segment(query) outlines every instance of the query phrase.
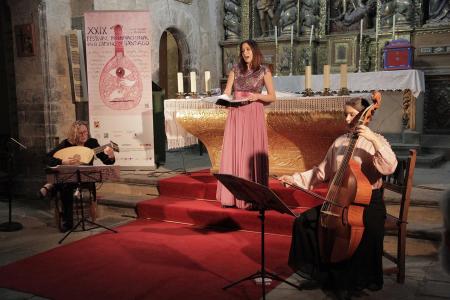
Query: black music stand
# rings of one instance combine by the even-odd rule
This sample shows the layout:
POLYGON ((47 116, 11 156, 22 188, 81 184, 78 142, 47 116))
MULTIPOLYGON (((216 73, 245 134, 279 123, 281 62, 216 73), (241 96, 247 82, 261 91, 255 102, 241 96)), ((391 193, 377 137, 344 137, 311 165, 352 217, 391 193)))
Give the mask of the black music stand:
MULTIPOLYGON (((84 209, 82 187, 83 182, 81 172, 79 168, 76 168, 75 172, 65 178, 67 179, 65 180, 76 183, 79 193, 79 197, 75 197, 73 205, 74 205, 77 199, 79 203, 79 208, 81 211, 81 218, 73 228, 67 232, 63 238, 58 242, 60 244, 73 232, 81 225, 82 231, 90 230, 96 228, 100 227, 115 233, 119 233, 115 230, 110 228, 90 220, 85 217, 84 213, 84 209), (88 223, 97 227, 88 228, 87 230, 84 223, 88 223), (72 179, 75 175, 75 181, 72 179)), ((91 171, 89 172, 83 172, 83 177, 89 179, 84 182, 89 181, 93 183, 97 181, 101 181, 102 172, 96 171, 91 171)))
POLYGON ((15 159, 14 160, 15 153, 15 149, 13 149, 13 145, 19 146, 21 150, 22 149, 27 149, 27 147, 22 144, 15 139, 10 137, 7 142, 7 174, 0 175, 0 180, 2 185, 3 184, 7 186, 5 187, 8 199, 8 222, 0 224, 0 232, 11 232, 20 230, 24 227, 21 223, 12 221, 12 210, 13 190, 13 186, 14 182, 13 178, 14 176, 13 172, 15 159))
POLYGON ((262 278, 261 282, 263 299, 265 299, 265 288, 266 278, 283 282, 298 289, 302 289, 300 287, 283 279, 277 275, 266 270, 265 267, 265 239, 264 234, 265 212, 268 209, 273 209, 283 214, 284 213, 289 214, 296 217, 296 214, 271 190, 265 186, 239 177, 228 174, 213 174, 235 197, 244 201, 250 203, 254 206, 258 207, 259 213, 258 217, 261 222, 261 269, 250 275, 223 287, 224 290, 247 280, 252 280, 258 278, 262 278))

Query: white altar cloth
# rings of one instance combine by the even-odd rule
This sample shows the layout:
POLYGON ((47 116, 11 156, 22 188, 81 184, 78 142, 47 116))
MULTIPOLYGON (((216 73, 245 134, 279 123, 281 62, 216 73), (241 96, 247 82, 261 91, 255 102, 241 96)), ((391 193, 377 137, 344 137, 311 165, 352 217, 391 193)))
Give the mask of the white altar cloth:
MULTIPOLYGON (((226 108, 198 99, 166 99, 164 103, 165 129, 167 140, 167 146, 169 150, 179 148, 186 147, 198 143, 198 139, 186 131, 176 120, 177 112, 189 110, 222 110, 226 108)), ((275 111, 285 112, 294 111, 344 111, 345 102, 350 96, 330 96, 324 97, 320 96, 308 97, 302 97, 296 94, 282 93, 277 93, 277 101, 265 106, 266 112, 275 111)))
MULTIPOLYGON (((410 89, 415 97, 417 98, 421 92, 425 92, 425 86, 424 73, 419 70, 399 70, 397 71, 363 72, 357 73, 348 73, 348 88, 350 92, 355 91, 386 90, 401 90, 410 89)), ((279 91, 295 93, 296 92, 303 92, 305 89, 305 79, 303 75, 296 75, 294 76, 276 76, 273 78, 275 89, 279 91)), ((312 90, 315 92, 323 91, 323 75, 312 75, 312 90)), ((340 88, 340 73, 330 75, 330 89, 337 92, 340 88)))

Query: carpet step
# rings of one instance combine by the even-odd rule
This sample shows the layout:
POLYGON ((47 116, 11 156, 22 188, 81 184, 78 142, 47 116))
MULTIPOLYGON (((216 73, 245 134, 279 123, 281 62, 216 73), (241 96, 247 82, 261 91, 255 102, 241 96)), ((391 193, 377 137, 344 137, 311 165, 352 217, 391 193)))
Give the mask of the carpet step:
MULTIPOLYGON (((165 220, 193 224, 208 227, 216 227, 227 228, 231 230, 238 230, 261 231, 261 222, 258 220, 259 212, 233 208, 223 209, 218 201, 206 200, 197 200, 164 196, 161 196, 155 199, 145 201, 138 203, 137 212, 139 218, 149 218, 159 220, 165 220)), ((276 211, 270 210, 265 212, 265 231, 269 233, 290 235, 291 233, 294 216, 280 213, 276 211)), ((306 207, 293 209, 297 214, 306 210, 306 207)))

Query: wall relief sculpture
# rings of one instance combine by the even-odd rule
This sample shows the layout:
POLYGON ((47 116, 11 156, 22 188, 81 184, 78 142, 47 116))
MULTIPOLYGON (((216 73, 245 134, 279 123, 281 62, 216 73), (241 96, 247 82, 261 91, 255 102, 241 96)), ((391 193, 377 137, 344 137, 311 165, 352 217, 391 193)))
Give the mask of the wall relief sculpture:
POLYGON ((331 1, 330 8, 330 32, 345 32, 350 31, 359 30, 359 23, 361 19, 365 19, 366 26, 365 27, 369 28, 373 27, 376 12, 376 8, 377 0, 358 0, 354 1, 342 0, 335 0, 331 1))
POLYGON ((280 18, 279 16, 278 25, 280 29, 281 27, 281 33, 284 34, 290 34, 291 26, 296 24, 297 18, 297 0, 280 0, 277 9, 280 13, 280 18))
POLYGON ((386 0, 382 1, 381 8, 381 13, 380 18, 381 26, 386 27, 386 26, 391 27, 393 24, 393 17, 395 14, 395 20, 396 24, 401 25, 411 25, 413 17, 414 4, 412 0, 386 0))
POLYGON ((450 20, 450 1, 448 0, 430 0, 428 4, 428 18, 427 23, 448 23, 450 20))
POLYGON ((300 23, 301 29, 300 29, 302 33, 309 32, 310 32, 312 26, 313 24, 317 31, 319 23, 320 17, 320 1, 318 0, 303 0, 301 4, 300 15, 300 23))
POLYGON ((240 38, 241 32, 241 0, 224 0, 224 8, 225 14, 223 23, 225 31, 225 39, 230 40, 236 40, 240 38))
POLYGON ((258 12, 259 21, 260 29, 260 36, 269 36, 269 32, 271 25, 275 25, 274 12, 274 1, 272 0, 257 0, 256 3, 256 8, 258 12))

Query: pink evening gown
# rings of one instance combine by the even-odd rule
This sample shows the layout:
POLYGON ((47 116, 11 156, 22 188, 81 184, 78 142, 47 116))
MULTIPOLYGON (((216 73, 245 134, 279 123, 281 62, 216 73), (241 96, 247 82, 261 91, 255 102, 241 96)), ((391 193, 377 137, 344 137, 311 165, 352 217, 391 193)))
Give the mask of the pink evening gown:
MULTIPOLYGON (((268 184, 269 165, 268 164, 268 140, 265 120, 264 105, 262 101, 256 101, 249 104, 237 107, 229 107, 225 127, 222 150, 220 169, 219 173, 230 174, 256 182, 264 185, 268 184)), ((261 93, 264 86, 264 75, 271 70, 262 65, 257 71, 249 70, 243 74, 236 64, 233 68, 235 76, 234 85, 234 99, 245 99, 249 93, 261 93)), ((218 182, 216 196, 217 200, 224 206, 235 206, 239 208, 247 209, 251 208, 249 203, 235 198, 228 189, 218 182)))

